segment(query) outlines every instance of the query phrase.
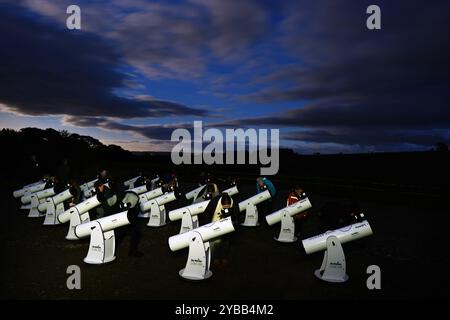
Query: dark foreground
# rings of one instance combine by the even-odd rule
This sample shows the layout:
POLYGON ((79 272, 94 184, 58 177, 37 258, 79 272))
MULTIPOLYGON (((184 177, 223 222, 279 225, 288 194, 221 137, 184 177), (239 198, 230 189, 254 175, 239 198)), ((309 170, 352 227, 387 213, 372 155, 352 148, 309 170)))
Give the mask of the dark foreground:
MULTIPOLYGON (((156 229, 146 227, 146 220, 142 220, 140 224, 142 239, 139 249, 146 254, 139 258, 129 258, 127 254, 129 237, 116 250, 117 260, 107 265, 95 266, 84 264, 82 260, 87 253, 89 240, 71 242, 64 239, 68 225, 42 226, 43 218, 31 219, 26 217, 26 212, 17 210, 12 197, 4 196, 2 202, 0 291, 2 299, 230 299, 342 299, 445 298, 450 282, 445 268, 449 263, 449 257, 444 250, 443 239, 448 227, 443 222, 449 211, 444 209, 432 209, 415 204, 384 204, 382 199, 360 202, 375 234, 371 237, 344 245, 350 279, 346 284, 333 284, 322 282, 314 277, 313 272, 320 266, 323 256, 322 252, 307 256, 302 252, 300 242, 293 244, 280 244, 272 239, 279 232, 279 226, 239 230, 232 248, 229 265, 222 269, 211 267, 214 274, 212 278, 201 282, 188 282, 178 276, 178 271, 184 267, 188 250, 173 253, 168 249, 167 238, 179 232, 179 222, 156 229), (366 286, 366 267, 377 264, 381 269, 381 290, 368 290, 366 286), (66 286, 67 275, 66 270, 69 265, 80 265, 82 290, 68 290, 66 286)), ((304 227, 303 238, 318 234, 318 217, 313 214, 304 227)), ((318 208, 329 200, 348 201, 346 197, 333 198, 319 194, 309 194, 313 207, 318 208)), ((240 190, 240 200, 254 194, 254 183, 244 183, 240 190)), ((285 199, 280 196, 274 207, 282 207, 285 199)), ((283 195, 288 191, 287 187, 278 191, 283 195)))

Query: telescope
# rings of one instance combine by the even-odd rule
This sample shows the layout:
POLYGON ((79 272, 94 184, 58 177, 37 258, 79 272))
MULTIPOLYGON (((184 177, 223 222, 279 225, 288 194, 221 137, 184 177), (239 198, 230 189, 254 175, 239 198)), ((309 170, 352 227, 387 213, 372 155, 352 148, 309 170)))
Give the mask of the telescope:
POLYGON ((55 225, 59 224, 57 216, 64 212, 64 202, 68 200, 74 196, 76 192, 75 188, 70 188, 52 197, 47 198, 46 202, 39 205, 37 209, 41 212, 46 212, 45 219, 43 225, 55 225))
POLYGON ((20 198, 26 194, 27 193, 33 193, 29 190, 31 189, 38 186, 43 185, 42 189, 39 189, 42 187, 38 187, 38 190, 33 191, 35 192, 40 191, 44 189, 46 182, 41 180, 27 185, 26 185, 20 189, 13 191, 13 197, 16 198, 20 198))
POLYGON ((84 194, 88 192, 88 191, 94 187, 95 183, 98 179, 98 178, 92 180, 87 182, 80 185, 81 194, 84 198, 84 194))
POLYGON ((239 203, 239 212, 246 211, 245 221, 240 225, 244 226, 253 227, 259 226, 258 217, 258 211, 256 206, 260 203, 272 197, 268 190, 257 194, 239 203))
POLYGON ((160 179, 160 178, 157 174, 156 177, 150 181, 151 186, 151 190, 153 190, 157 188, 157 183, 160 179))
POLYGON ((63 223, 70 222, 68 232, 66 236, 66 240, 78 240, 74 232, 75 227, 80 224, 85 223, 91 221, 89 216, 88 211, 100 205, 102 203, 98 199, 98 195, 96 195, 80 203, 75 206, 70 208, 59 215, 57 217, 59 223, 63 223))
POLYGON ((30 218, 40 217, 45 216, 38 209, 39 205, 41 204, 45 204, 46 199, 56 194, 55 193, 53 186, 52 188, 44 189, 44 190, 33 193, 30 197, 31 207, 28 216, 30 218))
POLYGON ((104 217, 93 221, 77 225, 74 230, 74 233, 77 239, 81 239, 90 236, 90 241, 88 255, 82 260, 86 263, 91 264, 104 264, 115 260, 115 240, 114 229, 123 226, 130 224, 128 216, 128 210, 113 215, 104 217))
POLYGON ((266 220, 269 226, 270 226, 281 221, 281 227, 280 231, 279 236, 274 238, 276 241, 287 243, 291 243, 297 241, 297 237, 295 237, 295 225, 293 217, 295 215, 311 208, 312 206, 308 198, 305 198, 288 206, 271 214, 266 216, 266 220))
POLYGON ((179 234, 198 228, 199 224, 197 215, 205 211, 208 205, 211 200, 205 200, 207 201, 198 202, 188 206, 179 209, 173 210, 169 212, 169 220, 174 221, 181 219, 182 221, 179 234))
POLYGON ((142 194, 151 190, 150 182, 141 186, 133 188, 127 190, 125 191, 130 191, 136 193, 138 195, 142 194))
POLYGON ((185 268, 179 271, 179 275, 183 278, 191 280, 203 280, 212 276, 210 269, 211 254, 209 240, 213 239, 234 231, 235 230, 230 217, 225 218, 184 233, 170 237, 168 241, 171 251, 177 251, 189 247, 189 253, 185 268))
POLYGON ((133 178, 132 178, 128 180, 127 180, 123 183, 125 187, 128 187, 126 188, 130 189, 134 188, 134 185, 136 182, 141 176, 137 176, 133 178))
POLYGON ((158 227, 163 226, 167 224, 166 220, 166 216, 165 205, 166 204, 175 200, 176 200, 175 194, 172 190, 172 192, 164 194, 139 205, 142 212, 145 212, 150 210, 149 219, 147 226, 152 227, 158 227))
MULTIPOLYGON (((94 187, 93 187, 89 189, 85 189, 83 193, 82 191, 83 196, 83 200, 90 198, 96 194, 96 191, 94 187)), ((109 188, 109 182, 107 182, 103 185, 109 188)))
POLYGON ((202 189, 206 187, 206 183, 205 185, 200 186, 189 192, 185 194, 187 200, 194 199, 195 202, 195 200, 202 189))
MULTIPOLYGON (((155 189, 154 189, 139 195, 140 203, 144 203, 149 201, 150 200, 162 195, 164 193, 161 186, 160 188, 159 188, 155 189)), ((143 218, 149 218, 150 216, 149 211, 145 212, 141 211, 138 216, 138 217, 143 218)))
POLYGON ((48 182, 43 182, 41 183, 25 189, 24 193, 21 197, 21 203, 24 204, 29 204, 31 201, 31 195, 37 192, 42 191, 44 190, 47 183, 48 182))
MULTIPOLYGON (((303 240, 302 243, 306 253, 308 255, 316 252, 325 250, 323 261, 321 267, 314 272, 315 276, 320 279, 329 282, 334 282, 336 283, 348 281, 348 276, 346 273, 346 261, 343 249, 342 244, 369 236, 373 234, 372 230, 367 220, 364 220, 339 229, 325 232, 325 233, 303 240)), ((358 215, 363 218, 365 214, 358 215)))
POLYGON ((13 196, 20 196, 22 205, 21 205, 20 209, 26 210, 31 209, 31 195, 37 192, 44 190, 46 185, 47 185, 47 181, 46 180, 42 180, 29 185, 28 185, 21 189, 13 192, 13 196))
POLYGON ((94 187, 95 183, 98 179, 99 178, 96 178, 92 180, 84 183, 81 186, 80 184, 80 189, 89 189, 93 187, 94 187))
MULTIPOLYGON (((206 208, 211 200, 206 200, 204 201, 195 203, 191 205, 181 208, 173 210, 169 212, 169 220, 174 221, 181 219, 182 221, 179 234, 190 231, 198 227, 198 219, 197 215, 204 212, 206 208)), ((238 193, 238 190, 236 186, 225 190, 223 193, 227 193, 228 195, 232 196, 238 193)))
POLYGON ((114 229, 123 226, 130 224, 134 214, 132 210, 139 204, 139 197, 133 192, 126 192, 121 202, 120 207, 126 209, 126 211, 113 215, 101 218, 84 224, 80 224, 75 227, 74 233, 76 237, 80 239, 85 237, 90 236, 90 242, 88 254, 84 259, 84 262, 90 264, 103 264, 115 260, 115 240, 114 229))

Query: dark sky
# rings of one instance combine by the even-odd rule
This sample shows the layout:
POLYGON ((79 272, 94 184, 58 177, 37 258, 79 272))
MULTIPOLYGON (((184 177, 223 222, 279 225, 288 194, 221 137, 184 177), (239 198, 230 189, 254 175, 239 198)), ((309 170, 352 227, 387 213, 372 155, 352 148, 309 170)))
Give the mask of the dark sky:
POLYGON ((281 144, 304 153, 428 150, 438 142, 450 143, 450 1, 331 1, 237 1, 226 0, 150 1, 133 0, 93 1, 56 1, 40 0, 0 1, 0 126, 16 129, 29 126, 60 129, 91 135, 107 143, 115 143, 131 150, 169 150, 171 130, 180 127, 191 127, 194 120, 203 120, 208 127, 280 128, 281 144), (66 25, 66 9, 72 3, 81 7, 81 30, 67 30, 66 25), (372 4, 380 5, 382 30, 366 29, 366 8, 372 4))

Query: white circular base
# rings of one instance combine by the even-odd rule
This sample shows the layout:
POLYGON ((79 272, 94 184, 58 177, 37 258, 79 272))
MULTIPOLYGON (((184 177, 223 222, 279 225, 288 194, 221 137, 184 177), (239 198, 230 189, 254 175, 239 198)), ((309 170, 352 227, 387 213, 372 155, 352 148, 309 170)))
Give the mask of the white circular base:
POLYGON ((145 214, 140 214, 142 213, 138 214, 138 218, 147 218, 147 220, 150 216, 149 213, 145 214))
POLYGON ((208 270, 205 276, 200 278, 196 277, 185 276, 183 275, 184 269, 181 269, 179 272, 180 277, 184 278, 184 279, 196 281, 203 280, 210 278, 213 274, 210 270, 208 270))
POLYGON ((322 274, 320 269, 317 269, 314 273, 315 276, 321 280, 328 282, 335 283, 341 283, 346 282, 349 278, 347 274, 346 273, 343 279, 327 279, 323 278, 322 274))
POLYGON ((158 225, 151 225, 147 224, 148 227, 155 227, 155 228, 164 226, 168 224, 167 221, 166 223, 158 225))
POLYGON ((39 215, 34 214, 33 215, 29 215, 26 217, 31 218, 36 218, 45 217, 45 214, 37 214, 39 215))
POLYGON ((45 223, 44 221, 43 225, 58 225, 61 224, 57 222, 55 223, 45 223))
POLYGON ((260 226, 260 225, 259 221, 256 225, 254 224, 249 224, 241 223, 241 226, 250 227, 256 227, 260 226))
POLYGON ((83 260, 84 262, 88 264, 96 264, 94 265, 105 264, 113 261, 117 258, 114 256, 108 259, 103 260, 105 261, 94 260, 92 260, 85 258, 83 260))
POLYGON ((80 240, 78 238, 74 236, 72 237, 66 236, 65 239, 68 240, 80 240))
POLYGON ((282 243, 292 243, 297 241, 299 239, 296 237, 295 236, 293 240, 283 240, 276 237, 274 237, 274 241, 275 240, 282 243))

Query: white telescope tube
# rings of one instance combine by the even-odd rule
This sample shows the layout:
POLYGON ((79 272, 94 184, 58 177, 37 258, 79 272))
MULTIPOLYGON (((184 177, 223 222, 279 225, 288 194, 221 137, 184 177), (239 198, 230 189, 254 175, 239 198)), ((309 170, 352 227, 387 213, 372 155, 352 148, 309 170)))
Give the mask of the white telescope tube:
POLYGON ((270 198, 271 198, 270 192, 267 190, 265 190, 265 191, 255 195, 239 203, 239 208, 240 212, 246 210, 247 206, 250 204, 256 205, 270 198))
POLYGON ((75 227, 74 231, 77 238, 81 239, 90 236, 91 232, 91 228, 95 226, 99 223, 103 232, 107 232, 119 227, 124 226, 130 224, 128 217, 128 210, 113 215, 104 217, 90 222, 81 224, 75 227))
POLYGON ((94 179, 81 185, 80 186, 81 189, 88 189, 94 187, 95 183, 98 179, 97 177, 96 179, 94 179))
POLYGON ((125 184, 123 185, 130 188, 135 185, 133 184, 141 177, 139 176, 137 176, 135 177, 125 181, 123 184, 125 184))
POLYGON ((55 194, 53 187, 47 189, 33 192, 29 194, 24 195, 21 199, 21 201, 23 204, 30 203, 31 201, 31 196, 35 196, 38 200, 46 198, 55 194))
MULTIPOLYGON (((175 221, 181 219, 183 215, 184 212, 190 212, 191 216, 194 216, 204 212, 206 208, 211 200, 207 200, 205 201, 199 202, 185 207, 173 210, 169 212, 169 218, 171 221, 175 221)), ((223 192, 223 193, 227 193, 228 195, 232 196, 238 193, 238 190, 236 186, 233 187, 228 189, 224 191, 223 192)))
POLYGON ((226 193, 230 196, 232 196, 239 193, 237 186, 233 186, 233 187, 227 189, 223 191, 222 192, 222 193, 226 193))
POLYGON ((140 206, 142 213, 151 209, 152 203, 156 203, 160 206, 175 200, 176 199, 175 194, 174 192, 170 192, 162 195, 156 198, 150 200, 144 203, 141 203, 140 206))
POLYGON ((158 189, 154 189, 142 194, 140 194, 140 197, 141 201, 148 201, 157 197, 163 195, 163 193, 162 188, 156 188, 158 189))
MULTIPOLYGON (((95 190, 93 189, 92 189, 93 187, 86 189, 83 190, 85 191, 82 191, 85 199, 92 197, 95 190)), ((105 183, 104 182, 104 186, 108 187, 109 189, 109 182, 105 183)))
MULTIPOLYGON (((15 198, 19 198, 23 196, 24 196, 27 191, 27 189, 29 189, 32 187, 34 187, 43 183, 41 179, 40 181, 29 184, 25 186, 20 189, 13 191, 13 197, 15 198)), ((44 185, 45 187, 45 184, 44 185)))
MULTIPOLYGON (((37 192, 32 195, 34 197, 38 200, 45 199, 51 197, 56 194, 55 193, 53 186, 52 188, 47 189, 37 192)), ((40 203, 37 207, 38 211, 40 211, 42 212, 46 210, 47 206, 47 202, 42 202, 44 203, 40 203), (39 207, 43 208, 43 210, 39 210, 39 207)), ((32 208, 34 205, 32 200, 32 202, 32 208)))
POLYGON ((308 198, 305 198, 291 205, 281 209, 271 214, 266 216, 266 220, 268 224, 268 225, 272 225, 276 223, 280 222, 284 212, 288 212, 288 213, 291 217, 297 214, 306 210, 310 209, 312 206, 308 198))
POLYGON ((193 232, 198 232, 201 236, 204 243, 212 239, 234 231, 235 231, 231 220, 231 216, 226 218, 222 219, 200 227, 188 232, 187 232, 170 237, 168 241, 170 249, 173 251, 176 251, 188 247, 191 239, 193 235, 193 232))
POLYGON ((50 188, 37 192, 33 194, 36 198, 40 200, 41 199, 47 198, 56 194, 55 193, 53 186, 52 188, 50 188))
POLYGON ((87 198, 91 197, 91 193, 90 189, 91 189, 95 186, 95 182, 99 179, 97 178, 80 185, 81 195, 85 198, 87 198))
POLYGON ((46 186, 47 182, 42 182, 42 183, 32 186, 26 189, 31 193, 33 193, 44 190, 45 188, 45 184, 46 186))
POLYGON ((133 188, 125 191, 130 191, 135 193, 139 195, 144 193, 148 191, 149 191, 146 184, 135 188, 133 188))
POLYGON ((24 204, 32 202, 31 201, 31 195, 37 192, 41 191, 45 189, 46 182, 43 182, 43 183, 36 185, 26 189, 24 194, 21 198, 21 202, 24 204))
POLYGON ((25 195, 21 197, 21 202, 22 204, 26 204, 31 202, 31 197, 32 193, 26 193, 25 195))
POLYGON ((367 220, 358 223, 352 224, 343 228, 337 229, 332 231, 328 231, 322 234, 306 239, 302 241, 303 246, 305 249, 306 254, 310 254, 327 249, 327 238, 331 236, 335 236, 342 244, 348 242, 372 235, 373 233, 371 228, 367 220))
POLYGON ((58 216, 57 218, 60 223, 65 223, 69 221, 71 212, 72 211, 76 210, 79 214, 80 215, 92 209, 101 204, 99 200, 98 201, 97 196, 94 196, 90 198, 65 211, 59 215, 58 216))
POLYGON ((203 185, 185 194, 185 196, 187 200, 194 199, 199 192, 205 187, 207 186, 205 185, 203 185))
POLYGON ((150 181, 151 187, 152 190, 156 188, 156 184, 160 179, 160 178, 157 174, 156 177, 150 181))
POLYGON ((48 201, 53 201, 53 203, 55 206, 73 197, 73 196, 70 191, 70 188, 54 196, 50 199, 47 199, 47 202, 43 203, 38 206, 38 210, 42 212, 46 210, 47 208, 48 201))
POLYGON ((199 202, 185 207, 173 210, 169 212, 169 219, 172 221, 180 220, 185 212, 190 212, 190 215, 193 216, 203 213, 211 200, 207 200, 205 201, 199 202))
POLYGON ((23 188, 21 189, 20 189, 13 191, 13 197, 16 198, 22 197, 25 193, 25 190, 27 189, 23 188))

